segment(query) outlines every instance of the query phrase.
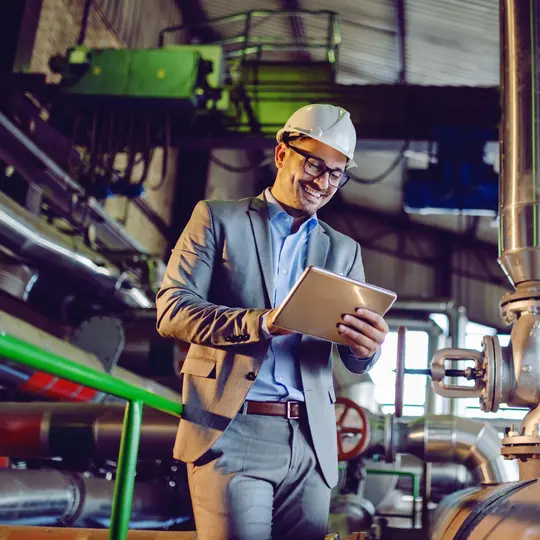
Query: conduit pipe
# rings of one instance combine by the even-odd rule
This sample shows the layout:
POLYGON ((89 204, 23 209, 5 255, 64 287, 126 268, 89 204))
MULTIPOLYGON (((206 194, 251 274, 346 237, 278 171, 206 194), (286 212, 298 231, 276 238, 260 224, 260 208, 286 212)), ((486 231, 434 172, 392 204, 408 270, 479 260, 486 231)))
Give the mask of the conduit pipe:
POLYGON ((65 242, 62 236, 58 232, 42 223, 40 220, 12 201, 4 194, 0 193, 0 241, 15 253, 39 265, 54 269, 61 273, 65 273, 95 288, 91 291, 105 298, 112 296, 126 306, 147 308, 151 308, 154 304, 139 287, 137 283, 126 273, 122 273, 115 267, 98 258, 92 251, 79 245, 77 252, 65 242))
POLYGON ((513 480, 505 467, 504 460, 501 454, 501 441, 496 430, 488 424, 475 420, 463 418, 452 415, 428 415, 401 426, 401 434, 397 451, 409 453, 429 462, 453 462, 463 464, 470 472, 475 482, 485 484, 501 483, 513 480))
MULTIPOLYGON (((114 487, 113 481, 54 470, 29 470, 1 469, 0 474, 0 524, 25 525, 63 525, 79 527, 98 526, 107 527, 110 522, 111 509, 114 487)), ((148 483, 137 482, 134 491, 130 528, 153 528, 170 526, 186 520, 189 512, 188 494, 182 501, 178 494, 187 493, 187 488, 175 491, 171 488, 165 488, 162 482, 148 483)))
MULTIPOLYGON (((90 403, 35 403, 3 402, 0 411, 0 455, 14 457, 22 459, 59 457, 84 461, 98 459, 116 461, 119 451, 123 425, 124 405, 119 403, 98 404, 90 403)), ((143 461, 158 460, 171 460, 178 425, 178 418, 174 416, 149 408, 144 408, 138 459, 143 461)))

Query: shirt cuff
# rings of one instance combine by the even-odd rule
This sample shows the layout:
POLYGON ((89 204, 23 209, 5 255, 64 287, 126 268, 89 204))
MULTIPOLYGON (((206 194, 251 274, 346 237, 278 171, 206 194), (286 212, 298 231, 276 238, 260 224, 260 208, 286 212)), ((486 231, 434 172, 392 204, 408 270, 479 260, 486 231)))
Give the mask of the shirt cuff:
POLYGON ((369 357, 359 357, 355 355, 352 348, 350 346, 349 349, 349 356, 355 359, 356 360, 371 361, 375 357, 376 353, 375 353, 369 357))
POLYGON ((260 320, 260 328, 264 339, 269 339, 273 337, 268 328, 268 318, 269 312, 265 312, 262 316, 260 320))

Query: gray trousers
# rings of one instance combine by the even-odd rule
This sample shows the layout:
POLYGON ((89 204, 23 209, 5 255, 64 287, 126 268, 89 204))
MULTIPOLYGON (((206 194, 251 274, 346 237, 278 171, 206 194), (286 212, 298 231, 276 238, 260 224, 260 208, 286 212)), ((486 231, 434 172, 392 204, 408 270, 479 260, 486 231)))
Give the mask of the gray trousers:
POLYGON ((324 538, 328 520, 330 497, 330 489, 322 478, 312 446, 306 420, 289 420, 279 417, 239 414, 209 451, 195 462, 188 464, 188 478, 197 531, 197 540, 264 540, 275 539, 316 540, 324 538))

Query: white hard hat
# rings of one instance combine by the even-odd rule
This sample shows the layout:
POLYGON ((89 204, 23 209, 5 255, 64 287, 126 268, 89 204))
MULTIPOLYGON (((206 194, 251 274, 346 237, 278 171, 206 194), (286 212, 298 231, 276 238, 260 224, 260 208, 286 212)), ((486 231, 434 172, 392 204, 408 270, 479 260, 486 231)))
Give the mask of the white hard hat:
POLYGON ((344 154, 349 159, 346 168, 357 167, 353 159, 356 143, 356 132, 348 111, 340 107, 328 104, 311 104, 298 109, 289 119, 283 128, 279 130, 276 137, 278 142, 282 142, 284 133, 298 133, 319 141, 344 154))

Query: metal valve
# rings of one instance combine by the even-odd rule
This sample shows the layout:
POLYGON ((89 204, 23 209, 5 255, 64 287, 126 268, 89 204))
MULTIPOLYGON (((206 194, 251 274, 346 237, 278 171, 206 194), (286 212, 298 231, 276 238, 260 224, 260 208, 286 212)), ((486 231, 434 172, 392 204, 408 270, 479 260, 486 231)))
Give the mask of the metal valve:
POLYGON ((504 362, 501 348, 497 336, 484 336, 482 350, 449 348, 438 351, 433 357, 431 363, 431 369, 405 369, 405 329, 401 326, 398 330, 398 350, 396 368, 396 375, 395 414, 398 419, 401 415, 403 410, 403 400, 404 374, 432 376, 432 387, 434 392, 441 396, 449 398, 468 398, 475 397, 479 398, 481 410, 485 412, 496 412, 502 402, 508 402, 508 393, 512 386, 512 379, 509 361, 504 362), (470 386, 445 382, 447 377, 456 378, 461 377, 475 383, 470 386), (460 370, 454 363, 462 361, 473 361, 474 365, 460 370))
POLYGON ((481 397, 484 386, 484 353, 473 349, 442 349, 435 354, 431 362, 431 366, 432 386, 434 391, 441 396, 451 398, 458 398, 481 397), (464 360, 473 360, 475 364, 474 368, 467 368, 463 370, 453 369, 447 369, 446 362, 456 362, 464 360), (447 384, 443 381, 449 376, 453 377, 461 376, 474 381, 474 386, 467 386, 456 384, 447 384))

